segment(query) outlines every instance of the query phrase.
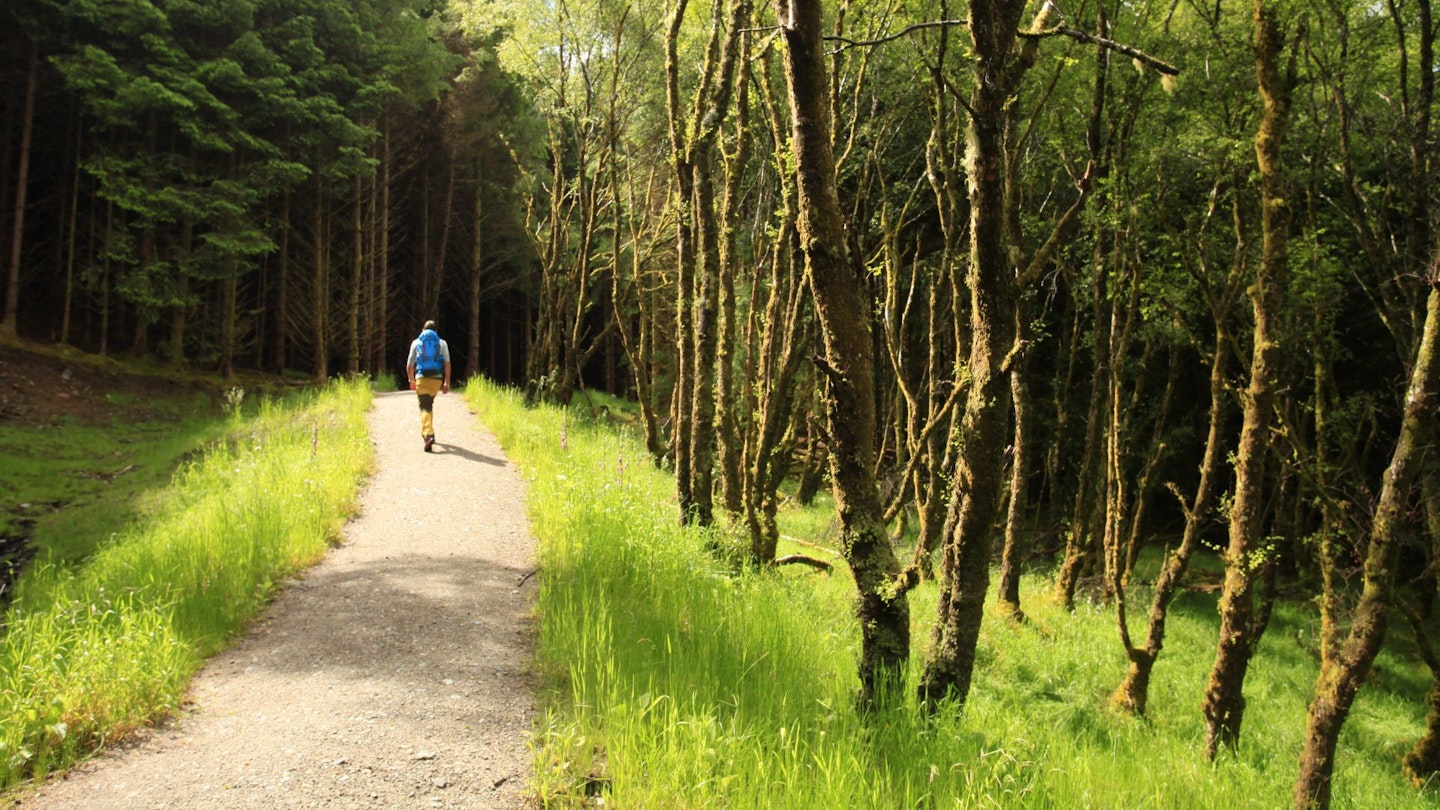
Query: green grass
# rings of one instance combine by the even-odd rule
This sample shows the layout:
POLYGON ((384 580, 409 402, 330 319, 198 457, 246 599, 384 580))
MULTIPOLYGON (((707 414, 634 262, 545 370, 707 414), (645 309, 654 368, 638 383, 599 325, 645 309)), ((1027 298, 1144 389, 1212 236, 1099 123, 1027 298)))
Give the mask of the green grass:
MULTIPOLYGON (((1185 593, 1178 599, 1152 686, 1149 716, 1136 719, 1111 709, 1108 700, 1126 669, 1111 610, 1087 605, 1070 614, 1039 596, 1051 583, 1028 577, 1022 597, 1033 622, 1023 626, 986 616, 974 687, 963 713, 951 706, 926 719, 913 702, 863 721, 854 710, 858 632, 851 614, 854 586, 843 568, 828 576, 797 570, 735 572, 703 551, 712 536, 677 528, 672 479, 650 468, 640 444, 572 411, 526 410, 515 393, 476 381, 465 392, 526 474, 540 564, 538 670, 546 687, 537 742, 535 785, 543 806, 663 807, 790 808, 1236 808, 1288 806, 1317 662, 1301 642, 1313 619, 1308 605, 1282 604, 1251 668, 1242 745, 1213 765, 1204 760, 1200 698, 1216 644, 1215 595, 1185 593)), ((1398 758, 1422 732, 1425 677, 1412 658, 1386 652, 1378 678, 1361 694, 1342 740, 1334 807, 1434 807, 1435 795, 1412 792, 1399 775, 1398 758)), ((915 650, 907 681, 914 686, 935 609, 934 586, 922 586, 911 598, 915 650)), ((821 507, 784 515, 785 534, 822 544, 834 518, 821 507)), ((1140 590, 1131 595, 1137 614, 1149 608, 1140 590)))
POLYGON ((320 559, 348 515, 371 458, 364 421, 370 390, 361 380, 279 400, 264 399, 244 409, 234 406, 224 439, 189 459, 145 508, 143 519, 126 525, 77 564, 56 555, 41 557, 17 583, 14 600, 5 614, 0 650, 0 787, 59 768, 102 743, 174 710, 199 662, 225 645, 266 602, 280 579, 320 559))
MULTIPOLYGON (((28 544, 38 553, 64 562, 84 558, 116 528, 142 515, 151 492, 165 484, 180 458, 199 445, 220 435, 224 422, 219 411, 204 395, 187 395, 171 398, 161 394, 148 401, 145 421, 114 420, 100 424, 63 423, 40 426, 0 425, 0 536, 28 536, 28 544)), ((115 395, 112 403, 127 408, 129 395, 115 395)))

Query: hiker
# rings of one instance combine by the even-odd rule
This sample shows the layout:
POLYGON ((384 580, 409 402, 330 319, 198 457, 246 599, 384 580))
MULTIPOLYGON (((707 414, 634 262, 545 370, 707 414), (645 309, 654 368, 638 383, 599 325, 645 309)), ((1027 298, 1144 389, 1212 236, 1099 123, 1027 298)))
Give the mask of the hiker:
POLYGON ((425 452, 431 452, 435 439, 433 423, 433 403, 437 394, 449 392, 451 380, 451 358, 447 342, 437 336, 435 320, 427 320, 419 336, 410 345, 406 366, 407 375, 411 389, 417 392, 421 416, 421 430, 425 452))

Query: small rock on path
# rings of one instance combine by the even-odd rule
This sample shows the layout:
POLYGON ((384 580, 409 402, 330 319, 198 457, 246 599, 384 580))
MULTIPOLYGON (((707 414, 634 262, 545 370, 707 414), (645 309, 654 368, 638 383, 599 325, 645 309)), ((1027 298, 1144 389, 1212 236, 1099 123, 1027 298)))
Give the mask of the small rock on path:
POLYGON ((523 481, 458 393, 436 397, 436 452, 423 453, 415 395, 407 391, 377 395, 368 421, 376 452, 376 472, 361 493, 360 513, 345 529, 343 543, 285 590, 240 642, 212 659, 192 683, 185 707, 175 720, 14 798, 24 808, 524 808, 535 691, 527 670, 532 649, 533 545, 525 510, 523 481))

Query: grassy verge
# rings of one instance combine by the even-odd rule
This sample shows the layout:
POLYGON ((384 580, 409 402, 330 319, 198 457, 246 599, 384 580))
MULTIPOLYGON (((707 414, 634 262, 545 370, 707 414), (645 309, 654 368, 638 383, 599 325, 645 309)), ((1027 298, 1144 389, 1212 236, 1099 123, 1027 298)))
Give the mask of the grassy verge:
MULTIPOLYGON (((540 546, 538 669, 547 687, 537 752, 537 788, 545 806, 658 807, 812 808, 817 807, 1191 808, 1288 806, 1316 665, 1310 646, 1314 612, 1307 605, 1282 605, 1251 669, 1243 744, 1214 765, 1204 762, 1199 705, 1216 638, 1214 594, 1186 593, 1177 600, 1163 657, 1156 669, 1148 718, 1136 719, 1107 708, 1125 667, 1110 610, 1088 606, 1068 614, 1038 595, 1048 582, 1027 578, 1023 597, 1034 622, 1023 627, 986 617, 974 690, 965 709, 923 719, 913 703, 863 723, 852 709, 858 636, 851 613, 854 586, 843 569, 832 576, 796 571, 734 573, 703 551, 707 537, 676 527, 672 479, 650 468, 638 441, 582 422, 576 411, 523 408, 516 393, 474 382, 466 392, 528 479, 531 516, 540 546)), ((1386 652, 1345 729, 1334 807, 1434 807, 1435 796, 1412 791, 1399 776, 1398 758, 1422 731, 1425 678, 1414 663, 1386 652)), ((912 599, 916 653, 908 676, 913 686, 935 608, 935 589, 925 585, 912 599)), ((787 514, 788 528, 820 543, 829 517, 819 505, 816 512, 787 514)))
POLYGON ((347 516, 371 456, 363 416, 370 399, 367 385, 356 382, 335 384, 327 391, 262 402, 244 417, 236 407, 224 439, 188 461, 144 510, 144 519, 130 524, 74 565, 63 555, 42 555, 16 584, 15 599, 6 612, 0 648, 0 787, 61 767, 102 743, 173 710, 200 661, 223 646, 265 602, 279 579, 319 559, 347 516))
MULTIPOLYGON (((0 536, 22 539, 29 552, 63 562, 77 561, 88 555, 117 528, 144 513, 153 492, 164 486, 182 455, 219 436, 225 426, 218 409, 201 393, 186 397, 151 399, 145 420, 114 419, 101 424, 64 423, 34 427, 0 424, 0 536)), ((128 407, 128 397, 116 394, 111 401, 118 408, 128 407)))

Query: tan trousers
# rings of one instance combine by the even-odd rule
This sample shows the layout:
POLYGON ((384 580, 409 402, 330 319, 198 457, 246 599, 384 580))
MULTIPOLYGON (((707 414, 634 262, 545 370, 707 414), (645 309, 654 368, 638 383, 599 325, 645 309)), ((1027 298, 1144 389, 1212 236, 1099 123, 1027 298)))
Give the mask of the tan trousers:
POLYGON ((416 377, 416 389, 421 415, 421 434, 422 438, 434 437, 433 416, 433 406, 434 398, 439 395, 442 389, 443 380, 439 378, 416 377))

